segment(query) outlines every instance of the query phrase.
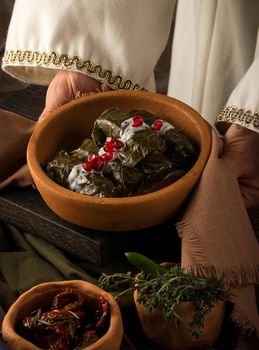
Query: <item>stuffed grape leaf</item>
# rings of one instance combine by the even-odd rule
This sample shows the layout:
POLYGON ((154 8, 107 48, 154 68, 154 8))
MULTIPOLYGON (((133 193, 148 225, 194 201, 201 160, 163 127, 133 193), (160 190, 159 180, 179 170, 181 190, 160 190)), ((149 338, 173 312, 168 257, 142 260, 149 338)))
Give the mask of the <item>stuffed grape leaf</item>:
POLYGON ((169 123, 147 111, 135 109, 129 112, 124 111, 119 108, 115 107, 103 112, 95 121, 91 137, 86 139, 78 148, 70 152, 63 150, 57 153, 54 159, 47 163, 45 169, 49 177, 61 185, 77 192, 98 197, 122 197, 140 195, 158 190, 176 181, 189 170, 197 159, 198 151, 186 135, 169 123))

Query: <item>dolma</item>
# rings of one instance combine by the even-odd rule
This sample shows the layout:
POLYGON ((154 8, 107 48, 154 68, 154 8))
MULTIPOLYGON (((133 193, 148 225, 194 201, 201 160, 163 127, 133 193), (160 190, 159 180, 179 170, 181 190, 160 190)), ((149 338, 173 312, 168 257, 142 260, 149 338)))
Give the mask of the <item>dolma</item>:
POLYGON ((120 197, 121 189, 117 186, 110 180, 102 174, 97 172, 88 172, 84 170, 81 164, 74 167, 70 173, 68 178, 69 188, 74 191, 80 193, 98 197, 120 197))
POLYGON ((96 120, 90 139, 85 139, 81 146, 71 152, 61 151, 55 156, 54 160, 48 163, 46 167, 47 174, 56 182, 77 192, 98 197, 122 197, 140 195, 158 190, 174 182, 184 175, 191 167, 197 158, 198 152, 188 138, 182 132, 166 121, 145 110, 134 110, 127 112, 115 107, 103 112, 96 120))
POLYGON ((54 181, 64 187, 68 187, 68 176, 73 167, 81 163, 82 163, 81 159, 77 157, 71 156, 68 152, 61 150, 63 151, 58 152, 54 159, 51 161, 47 163, 46 168, 45 170, 48 176, 54 181))
POLYGON ((159 152, 154 152, 145 157, 137 166, 138 169, 149 178, 149 181, 158 181, 165 177, 170 171, 171 169, 171 163, 163 153, 159 152))
POLYGON ((93 130, 91 136, 95 144, 99 147, 103 146, 107 137, 109 136, 113 136, 117 138, 120 136, 121 125, 123 121, 130 118, 130 114, 118 108, 113 108, 103 112, 96 120, 94 124, 93 130))
POLYGON ((140 184, 143 179, 145 175, 136 168, 130 168, 123 166, 120 160, 116 159, 108 164, 108 166, 106 169, 107 177, 108 177, 114 182, 120 185, 122 190, 121 195, 124 196, 130 196, 134 194, 138 185, 140 184))
POLYGON ((49 177, 56 182, 64 187, 68 187, 68 183, 67 179, 69 174, 73 167, 83 162, 92 154, 98 152, 98 149, 94 143, 92 139, 85 139, 81 146, 75 150, 69 152, 62 150, 57 153, 52 161, 48 162, 46 166, 46 172, 49 177))
POLYGON ((124 143, 124 147, 120 151, 120 158, 123 165, 132 168, 149 154, 155 151, 164 152, 166 147, 165 141, 156 133, 149 126, 144 120, 146 116, 150 123, 157 118, 148 112, 138 111, 133 111, 128 113, 118 108, 114 108, 105 111, 95 120, 92 136, 95 143, 100 146, 104 145, 106 138, 112 136, 118 138, 124 143), (134 118, 138 119, 141 123, 135 127, 132 125, 132 119, 134 123, 134 118), (134 114, 139 112, 141 114, 134 114))
POLYGON ((187 171, 186 169, 171 169, 171 171, 165 176, 162 179, 158 180, 149 181, 149 182, 142 185, 142 188, 139 194, 142 194, 154 192, 172 184, 182 177, 183 176, 184 176, 187 171))
POLYGON ((185 168, 190 169, 194 163, 197 157, 197 152, 193 145, 187 137, 179 130, 173 129, 168 129, 162 136, 166 142, 167 148, 165 153, 169 159, 176 168, 185 168))
POLYGON ((149 128, 145 128, 137 132, 135 132, 133 136, 128 139, 125 143, 124 147, 120 150, 120 156, 123 166, 134 167, 142 160, 148 155, 156 151, 160 152, 164 152, 166 148, 166 144, 164 140, 157 134, 149 128))
POLYGON ((94 143, 92 139, 86 138, 80 146, 76 149, 70 152, 71 155, 80 159, 81 159, 83 163, 90 155, 98 153, 98 149, 99 150, 95 143, 94 143))

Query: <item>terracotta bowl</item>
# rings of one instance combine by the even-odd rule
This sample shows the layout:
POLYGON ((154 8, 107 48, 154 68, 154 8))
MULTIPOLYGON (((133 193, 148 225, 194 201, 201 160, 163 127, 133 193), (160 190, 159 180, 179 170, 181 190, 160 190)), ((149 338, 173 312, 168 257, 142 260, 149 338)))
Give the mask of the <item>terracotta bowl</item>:
POLYGON ((141 229, 162 223, 172 217, 180 209, 199 178, 205 166, 210 153, 211 145, 211 130, 209 125, 194 109, 177 100, 157 93, 134 91, 115 91, 111 92, 99 93, 76 100, 57 109, 35 129, 29 142, 27 153, 28 166, 36 186, 46 203, 56 214, 70 222, 83 227, 108 231, 121 231, 141 229), (200 150, 199 157, 191 169, 180 179, 174 183, 158 191, 143 195, 125 198, 100 198, 76 193, 60 186, 50 179, 43 170, 42 165, 51 160, 59 149, 66 147, 77 147, 91 133, 95 119, 105 110, 113 107, 118 107, 127 111, 134 109, 143 109, 160 116, 182 130, 200 150))
MULTIPOLYGON (((165 320, 161 311, 157 311, 157 310, 150 312, 146 309, 144 303, 137 303, 138 295, 138 291, 135 289, 134 296, 134 300, 137 312, 143 332, 147 338, 164 349, 169 350, 180 350, 203 349, 209 349, 215 342, 219 336, 222 326, 225 310, 225 301, 220 301, 216 302, 213 309, 209 313, 205 315, 204 322, 204 327, 199 330, 202 331, 203 335, 197 338, 191 334, 183 323, 181 323, 177 327, 174 320, 165 320)), ((177 311, 178 315, 187 323, 191 322, 195 309, 191 302, 183 302, 177 311)))
POLYGON ((54 296, 68 288, 72 288, 77 292, 85 296, 86 300, 91 299, 97 300, 101 294, 109 304, 110 316, 110 322, 108 330, 101 338, 91 345, 85 348, 88 350, 119 350, 123 334, 123 328, 120 310, 118 305, 112 296, 98 287, 85 281, 73 280, 75 281, 51 282, 43 283, 32 288, 20 296, 10 308, 3 321, 2 328, 2 337, 12 350, 40 350, 39 348, 27 340, 21 337, 16 331, 17 320, 29 314, 33 311, 36 310, 44 305, 48 305, 53 300, 54 296))

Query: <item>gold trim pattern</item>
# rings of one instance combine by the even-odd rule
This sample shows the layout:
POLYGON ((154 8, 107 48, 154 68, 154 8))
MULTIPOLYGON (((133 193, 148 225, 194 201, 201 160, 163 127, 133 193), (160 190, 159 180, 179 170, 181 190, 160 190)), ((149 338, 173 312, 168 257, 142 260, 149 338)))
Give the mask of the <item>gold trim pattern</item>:
POLYGON ((216 122, 225 122, 236 123, 245 127, 252 128, 259 130, 259 113, 251 114, 253 113, 249 110, 245 110, 241 108, 239 108, 235 106, 226 106, 218 116, 216 122))
POLYGON ((51 52, 51 53, 35 51, 27 50, 9 50, 11 51, 6 51, 3 58, 3 63, 8 64, 23 63, 36 64, 39 66, 47 66, 51 64, 57 67, 70 68, 75 68, 80 71, 84 71, 90 74, 94 74, 103 81, 107 82, 111 86, 117 87, 118 89, 139 90, 147 90, 139 85, 140 84, 133 83, 131 79, 125 79, 120 75, 114 75, 111 70, 103 69, 99 64, 95 65, 89 60, 84 60, 77 56, 72 57, 66 54, 62 54, 60 55, 55 52, 51 52))

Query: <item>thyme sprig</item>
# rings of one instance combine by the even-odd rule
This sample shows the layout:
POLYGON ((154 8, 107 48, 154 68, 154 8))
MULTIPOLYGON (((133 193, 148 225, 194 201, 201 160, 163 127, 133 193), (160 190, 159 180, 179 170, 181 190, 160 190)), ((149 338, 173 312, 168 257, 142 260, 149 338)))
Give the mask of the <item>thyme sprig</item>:
POLYGON ((211 311, 217 301, 225 300, 232 295, 231 291, 224 286, 224 274, 219 280, 214 277, 207 278, 195 277, 190 273, 185 272, 179 265, 175 265, 168 268, 163 272, 159 272, 155 274, 147 274, 143 271, 134 275, 130 272, 126 273, 116 273, 112 275, 102 274, 99 280, 100 287, 113 293, 118 302, 123 293, 130 291, 133 295, 134 290, 138 289, 138 303, 143 303, 148 311, 161 310, 165 320, 174 320, 177 327, 182 321, 191 333, 197 337, 202 335, 201 329, 204 327, 204 316, 211 311), (179 308, 182 302, 192 302, 194 307, 194 314, 192 320, 187 325, 178 313, 179 308))

